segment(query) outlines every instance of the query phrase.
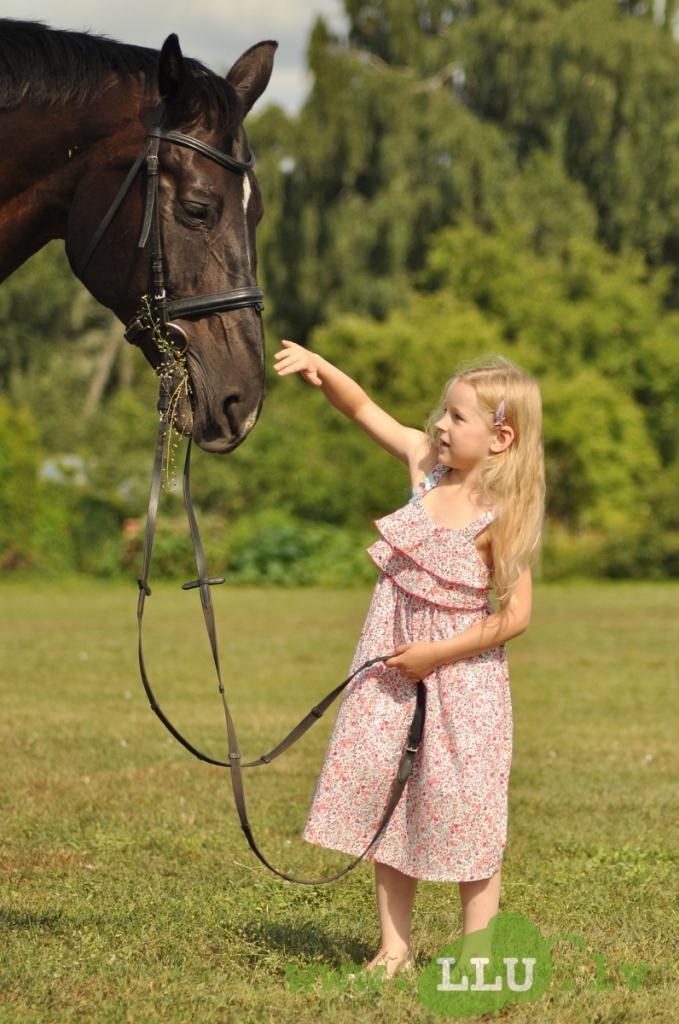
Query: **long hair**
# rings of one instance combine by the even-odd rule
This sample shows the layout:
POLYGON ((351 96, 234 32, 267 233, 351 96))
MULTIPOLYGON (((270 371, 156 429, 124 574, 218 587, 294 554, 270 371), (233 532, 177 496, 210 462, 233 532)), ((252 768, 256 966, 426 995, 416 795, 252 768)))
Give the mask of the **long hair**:
POLYGON ((434 425, 445 412, 446 393, 451 384, 460 380, 474 389, 478 405, 492 430, 495 412, 501 400, 505 400, 505 422, 513 428, 515 438, 503 452, 488 455, 480 466, 478 483, 473 491, 480 506, 494 505, 497 513, 489 529, 493 558, 492 574, 502 615, 508 611, 520 576, 528 565, 538 570, 544 524, 545 493, 544 452, 542 429, 542 402, 538 383, 532 376, 501 355, 494 354, 461 365, 445 386, 439 405, 428 417, 425 429, 431 443, 436 447, 438 435, 434 425))

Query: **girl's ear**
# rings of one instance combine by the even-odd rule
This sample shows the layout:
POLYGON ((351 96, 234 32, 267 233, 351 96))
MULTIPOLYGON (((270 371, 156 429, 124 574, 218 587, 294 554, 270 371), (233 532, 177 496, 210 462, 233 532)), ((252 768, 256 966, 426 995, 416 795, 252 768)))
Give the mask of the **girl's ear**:
POLYGON ((497 450, 501 452, 507 449, 513 441, 515 436, 515 432, 511 426, 506 424, 499 428, 497 440, 500 446, 497 450))
POLYGON ((496 435, 491 442, 491 451, 498 455, 502 452, 505 452, 514 439, 514 432, 512 428, 506 423, 499 427, 496 435))

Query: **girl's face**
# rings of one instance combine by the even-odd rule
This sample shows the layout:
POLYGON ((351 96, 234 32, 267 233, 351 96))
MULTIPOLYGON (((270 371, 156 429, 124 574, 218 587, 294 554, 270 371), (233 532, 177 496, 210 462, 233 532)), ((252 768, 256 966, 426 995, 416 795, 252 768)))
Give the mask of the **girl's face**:
POLYGON ((453 468, 468 470, 472 468, 482 459, 489 455, 490 445, 496 435, 478 405, 475 392, 471 385, 456 380, 448 389, 446 399, 446 412, 434 425, 439 435, 439 444, 437 455, 440 462, 453 468))

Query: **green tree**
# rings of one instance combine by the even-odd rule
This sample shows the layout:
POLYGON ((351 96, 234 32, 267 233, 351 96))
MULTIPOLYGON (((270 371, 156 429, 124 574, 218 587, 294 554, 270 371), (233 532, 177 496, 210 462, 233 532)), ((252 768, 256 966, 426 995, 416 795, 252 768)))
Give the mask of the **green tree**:
POLYGON ((497 0, 481 0, 474 15, 452 26, 448 42, 463 64, 465 73, 464 101, 476 115, 499 125, 511 137, 520 162, 537 148, 557 152, 567 174, 583 184, 598 216, 598 238, 616 252, 629 244, 642 249, 650 264, 670 263, 674 270, 673 305, 679 302, 676 267, 679 250, 679 149, 677 142, 679 99, 675 84, 679 70, 679 52, 673 38, 649 18, 634 16, 642 5, 634 5, 627 15, 615 0, 583 0, 561 3, 544 0, 519 0, 510 4, 497 0))
POLYGON ((260 228, 259 246, 270 305, 270 316, 280 332, 306 341, 313 326, 343 312, 366 313, 380 320, 403 299, 412 271, 422 265, 430 236, 444 224, 452 224, 462 214, 490 220, 516 170, 514 158, 503 132, 470 113, 449 90, 416 75, 411 69, 395 69, 384 62, 365 60, 353 50, 341 48, 319 20, 309 44, 309 61, 315 84, 294 125, 277 111, 264 113, 250 129, 260 160, 262 182, 272 199, 260 228), (266 132, 274 130, 271 152, 266 132))
POLYGON ((620 390, 638 404, 661 462, 668 465, 679 455, 679 445, 673 420, 679 391, 679 350, 675 342, 679 325, 676 313, 664 310, 669 275, 666 269, 656 272, 648 269, 642 255, 629 250, 624 256, 616 256, 578 234, 566 239, 548 255, 536 256, 524 239, 534 230, 529 221, 523 233, 512 228, 492 234, 468 223, 442 232, 430 249, 427 264, 418 279, 423 288, 447 291, 471 302, 496 321, 506 343, 528 348, 532 369, 538 376, 553 371, 570 378, 587 366, 595 368, 602 376, 615 381, 620 390))

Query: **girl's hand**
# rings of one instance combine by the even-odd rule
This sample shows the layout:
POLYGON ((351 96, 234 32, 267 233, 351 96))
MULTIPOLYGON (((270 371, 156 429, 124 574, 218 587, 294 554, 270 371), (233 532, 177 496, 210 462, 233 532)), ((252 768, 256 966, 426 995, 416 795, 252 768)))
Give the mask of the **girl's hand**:
POLYGON ((439 663, 436 651, 436 644, 432 642, 417 642, 419 643, 403 644, 396 646, 394 653, 389 659, 384 662, 385 666, 395 668, 412 681, 418 681, 423 679, 438 667, 439 663))
POLYGON ((322 380, 318 373, 321 363, 321 358, 298 344, 288 340, 282 340, 281 345, 285 347, 275 353, 274 359, 278 361, 274 367, 275 371, 281 376, 295 372, 299 372, 310 383, 315 386, 322 386, 322 380))

